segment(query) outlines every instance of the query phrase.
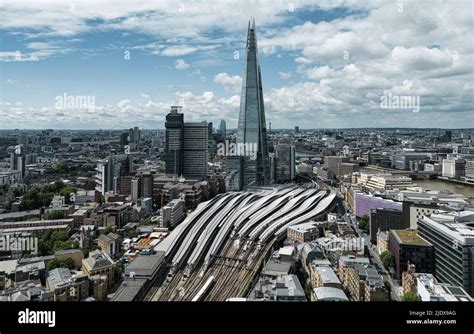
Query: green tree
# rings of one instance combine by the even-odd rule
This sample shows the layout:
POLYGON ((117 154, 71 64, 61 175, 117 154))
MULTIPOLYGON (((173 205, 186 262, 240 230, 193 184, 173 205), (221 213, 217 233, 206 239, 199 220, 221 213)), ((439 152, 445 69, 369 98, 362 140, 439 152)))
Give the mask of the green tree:
POLYGON ((402 301, 421 301, 421 297, 417 295, 418 294, 411 292, 407 292, 409 293, 405 293, 402 297, 402 301))
POLYGON ((63 211, 57 210, 53 210, 48 213, 48 218, 49 220, 64 219, 65 217, 65 215, 63 211))
POLYGON ((114 281, 117 283, 121 281, 122 277, 123 267, 122 263, 118 262, 115 264, 114 271, 114 281))
POLYGON ((366 232, 370 231, 369 230, 369 218, 366 214, 359 219, 359 224, 358 224, 360 229, 366 232))
POLYGON ((112 232, 112 227, 110 226, 106 227, 105 229, 101 230, 100 234, 102 234, 106 235, 112 232))
POLYGON ((47 266, 47 271, 49 271, 58 268, 65 268, 72 269, 76 266, 75 265, 74 261, 70 258, 67 259, 63 261, 56 259, 55 259, 48 261, 47 266))
POLYGON ((392 265, 394 260, 393 257, 392 253, 389 251, 385 251, 380 255, 380 259, 385 268, 387 269, 392 265))
POLYGON ((132 229, 127 232, 127 237, 129 238, 133 238, 138 237, 140 233, 139 233, 138 229, 134 228, 136 229, 132 229))

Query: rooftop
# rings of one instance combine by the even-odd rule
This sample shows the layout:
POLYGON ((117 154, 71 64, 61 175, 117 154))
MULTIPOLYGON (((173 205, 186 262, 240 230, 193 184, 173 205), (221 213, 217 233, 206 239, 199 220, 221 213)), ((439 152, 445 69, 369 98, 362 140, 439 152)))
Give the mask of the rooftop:
POLYGON ((338 288, 330 287, 318 287, 313 289, 313 291, 318 301, 350 301, 344 292, 344 291, 338 288))
POLYGON ((469 210, 458 212, 443 212, 436 214, 432 214, 423 218, 422 221, 445 234, 449 235, 453 239, 457 240, 460 244, 465 245, 467 244, 474 245, 474 211, 469 210))
POLYGON ((415 230, 391 230, 390 232, 396 239, 399 244, 407 245, 420 246, 432 246, 427 241, 419 236, 415 230))
POLYGON ((97 249, 89 253, 89 257, 85 259, 83 259, 83 263, 85 263, 90 269, 91 270, 98 270, 105 267, 112 266, 114 263, 112 259, 105 253, 100 250, 97 249))

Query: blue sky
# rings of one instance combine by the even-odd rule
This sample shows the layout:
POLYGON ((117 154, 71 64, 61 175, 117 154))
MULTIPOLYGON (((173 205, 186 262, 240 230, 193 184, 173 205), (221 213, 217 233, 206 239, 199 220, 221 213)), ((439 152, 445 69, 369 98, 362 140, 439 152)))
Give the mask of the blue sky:
POLYGON ((383 1, 356 3, 349 1, 280 1, 269 2, 256 0, 240 1, 116 1, 100 0, 90 3, 75 1, 72 5, 59 1, 5 1, 1 4, 5 19, 1 23, 0 69, 1 73, 0 114, 3 128, 109 128, 119 125, 126 127, 163 128, 164 117, 172 104, 184 104, 185 120, 227 121, 230 127, 236 127, 247 23, 251 16, 255 16, 267 118, 274 128, 299 126, 303 128, 410 126, 417 127, 473 127, 473 45, 465 42, 473 32, 472 2, 405 2, 402 9, 396 3, 383 1), (420 112, 404 109, 387 110, 380 107, 380 99, 388 93, 399 96, 420 96, 420 112), (58 109, 54 101, 64 93, 70 96, 94 96, 95 106, 86 110, 79 106, 58 109))

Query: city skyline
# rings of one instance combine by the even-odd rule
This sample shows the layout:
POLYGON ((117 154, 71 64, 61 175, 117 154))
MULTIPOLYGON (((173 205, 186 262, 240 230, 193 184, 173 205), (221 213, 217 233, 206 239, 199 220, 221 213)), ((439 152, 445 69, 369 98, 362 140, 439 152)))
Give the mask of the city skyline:
POLYGON ((110 129, 118 126, 163 129, 165 118, 171 105, 184 105, 183 112, 190 121, 217 122, 224 118, 229 129, 236 128, 242 82, 246 23, 251 16, 255 17, 259 30, 259 51, 262 70, 267 126, 271 122, 274 129, 299 127, 303 129, 338 128, 472 128, 473 75, 472 70, 473 48, 464 40, 472 31, 469 2, 419 4, 415 2, 397 3, 375 2, 354 5, 350 2, 325 2, 319 5, 303 1, 278 1, 271 6, 258 1, 235 10, 231 1, 219 2, 213 10, 198 1, 178 3, 169 2, 115 5, 107 0, 86 6, 80 0, 69 6, 52 1, 31 3, 4 1, 1 5, 5 15, 0 27, 2 31, 0 113, 2 117, 2 128, 110 129), (407 106, 385 108, 380 101, 385 96, 407 98, 407 106), (94 98, 85 109, 78 101, 88 101, 86 97, 94 98), (73 108, 69 108, 64 94, 73 98, 73 108), (415 102, 419 101, 419 111, 410 104, 415 102))

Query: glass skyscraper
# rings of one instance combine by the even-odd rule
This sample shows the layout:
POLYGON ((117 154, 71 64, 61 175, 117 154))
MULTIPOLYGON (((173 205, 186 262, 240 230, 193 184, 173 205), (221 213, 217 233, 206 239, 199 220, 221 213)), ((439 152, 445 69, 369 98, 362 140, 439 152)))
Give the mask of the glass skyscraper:
POLYGON ((245 155, 244 180, 244 185, 264 185, 269 183, 270 170, 267 139, 264 105, 262 89, 261 73, 258 58, 258 54, 255 27, 255 22, 252 18, 249 22, 247 39, 243 81, 239 117, 237 137, 237 144, 243 146, 245 155), (254 159, 250 158, 248 152, 250 150, 256 150, 256 154, 254 159))

